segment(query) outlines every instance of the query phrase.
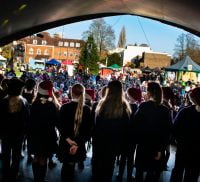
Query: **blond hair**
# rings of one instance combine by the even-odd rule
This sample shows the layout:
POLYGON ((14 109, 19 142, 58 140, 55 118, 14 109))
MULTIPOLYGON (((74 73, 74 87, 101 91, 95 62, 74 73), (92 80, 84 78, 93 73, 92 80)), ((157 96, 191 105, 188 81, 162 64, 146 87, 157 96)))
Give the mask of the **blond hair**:
POLYGON ((111 81, 106 89, 106 91, 105 95, 100 101, 98 105, 97 104, 96 113, 97 115, 102 114, 102 116, 103 116, 109 119, 114 119, 122 117, 124 110, 124 108, 129 116, 130 116, 131 112, 131 109, 129 104, 125 98, 124 95, 121 82, 120 82, 116 80, 115 81, 111 81))
POLYGON ((73 99, 78 99, 78 103, 75 114, 74 123, 74 129, 75 135, 78 135, 80 126, 82 121, 83 109, 85 97, 85 89, 83 85, 81 84, 76 84, 72 86, 71 95, 73 99))

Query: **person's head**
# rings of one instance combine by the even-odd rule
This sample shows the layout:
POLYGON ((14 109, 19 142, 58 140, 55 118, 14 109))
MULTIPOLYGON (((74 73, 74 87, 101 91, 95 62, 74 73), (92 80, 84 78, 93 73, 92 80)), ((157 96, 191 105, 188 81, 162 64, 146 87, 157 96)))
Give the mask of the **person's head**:
POLYGON ((83 107, 85 100, 84 95, 85 97, 85 89, 83 85, 78 83, 78 84, 73 85, 71 89, 71 93, 72 99, 74 99, 78 100, 78 102, 76 110, 74 122, 75 124, 75 132, 76 136, 78 134, 82 119, 83 111, 83 107))
POLYGON ((174 98, 174 94, 171 88, 169 87, 162 87, 163 99, 164 100, 169 103, 170 103, 173 108, 175 104, 174 101, 175 103, 174 98))
POLYGON ((9 97, 7 98, 9 98, 8 107, 8 112, 13 113, 22 111, 21 110, 22 106, 22 102, 23 102, 20 96, 21 95, 24 84, 25 83, 21 80, 16 78, 13 78, 8 81, 8 88, 7 92, 9 97))
POLYGON ((33 90, 36 84, 35 80, 33 79, 28 79, 25 83, 25 88, 29 91, 33 90))
POLYGON ((122 85, 120 81, 116 80, 109 82, 108 86, 106 87, 108 88, 107 97, 113 98, 118 97, 119 101, 123 102, 122 101, 123 93, 122 85))
POLYGON ((87 89, 86 88, 85 93, 86 100, 94 101, 95 99, 95 90, 93 89, 87 89))
POLYGON ((105 117, 110 118, 118 118, 122 116, 124 108, 124 106, 126 106, 126 110, 129 115, 131 113, 129 104, 127 102, 124 97, 124 95, 121 82, 117 80, 115 80, 108 83, 106 94, 99 103, 96 110, 98 114, 103 114, 105 117))
POLYGON ((142 93, 140 89, 136 88, 128 88, 127 91, 128 99, 129 97, 130 101, 136 102, 140 103, 142 99, 142 93))
POLYGON ((13 78, 9 80, 8 83, 8 88, 7 92, 8 90, 8 95, 11 96, 17 96, 21 95, 23 87, 24 87, 24 82, 21 80, 17 78, 13 78))
POLYGON ((2 88, 5 92, 8 88, 9 79, 6 78, 2 80, 1 85, 2 88))
POLYGON ((72 99, 78 99, 83 96, 85 95, 85 88, 82 84, 76 83, 78 84, 74 84, 71 89, 71 95, 72 99))
POLYGON ((200 87, 196 87, 198 88, 194 88, 190 93, 189 96, 191 101, 196 105, 200 106, 200 87))
POLYGON ((159 84, 155 82, 149 82, 147 86, 147 94, 149 99, 153 99, 157 104, 161 104, 162 100, 162 90, 159 84))
POLYGON ((46 98, 51 97, 52 97, 53 89, 53 85, 51 81, 46 80, 42 82, 41 82, 38 87, 38 96, 44 97, 48 97, 46 98))

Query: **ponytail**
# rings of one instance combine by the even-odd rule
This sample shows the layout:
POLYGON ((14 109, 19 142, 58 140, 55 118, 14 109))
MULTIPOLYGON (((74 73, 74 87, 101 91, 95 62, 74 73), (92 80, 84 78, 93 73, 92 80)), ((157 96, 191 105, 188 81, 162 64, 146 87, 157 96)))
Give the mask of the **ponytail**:
POLYGON ((83 109, 84 100, 84 96, 82 93, 79 98, 75 114, 74 125, 75 136, 76 135, 78 135, 80 126, 82 121, 83 109))
POLYGON ((71 90, 71 94, 72 98, 78 99, 78 102, 75 114, 74 121, 74 131, 76 137, 79 133, 79 129, 82 121, 83 109, 84 102, 85 90, 84 86, 81 84, 78 83, 74 85, 73 86, 71 90))

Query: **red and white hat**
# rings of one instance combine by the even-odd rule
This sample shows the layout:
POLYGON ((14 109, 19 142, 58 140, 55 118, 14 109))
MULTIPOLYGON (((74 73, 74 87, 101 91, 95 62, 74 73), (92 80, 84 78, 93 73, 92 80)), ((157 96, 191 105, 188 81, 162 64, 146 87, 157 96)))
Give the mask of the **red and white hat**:
POLYGON ((200 105, 200 87, 196 87, 198 88, 194 88, 190 93, 190 97, 193 98, 191 99, 195 101, 195 105, 196 103, 199 107, 200 105))
POLYGON ((44 81, 40 83, 38 87, 38 92, 39 94, 51 97, 52 95, 53 89, 53 85, 51 81, 44 81))
POLYGON ((128 95, 138 102, 140 103, 142 99, 142 94, 140 89, 136 88, 129 88, 127 91, 128 95))
POLYGON ((95 91, 92 89, 87 89, 85 90, 86 94, 86 98, 87 98, 87 94, 91 99, 92 100, 96 99, 95 98, 95 91))

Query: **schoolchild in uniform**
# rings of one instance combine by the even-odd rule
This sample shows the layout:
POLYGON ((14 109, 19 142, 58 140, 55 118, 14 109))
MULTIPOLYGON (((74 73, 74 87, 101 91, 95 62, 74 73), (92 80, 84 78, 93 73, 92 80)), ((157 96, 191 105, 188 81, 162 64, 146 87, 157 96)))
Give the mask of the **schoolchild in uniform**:
POLYGON ((84 161, 86 157, 85 142, 88 141, 89 136, 90 138, 91 124, 91 113, 90 108, 86 105, 84 104, 85 100, 84 98, 85 96, 85 88, 80 84, 74 84, 71 89, 71 93, 72 101, 62 106, 60 112, 60 131, 61 137, 60 135, 59 151, 58 156, 60 161, 63 163, 61 171, 61 178, 63 182, 70 181, 74 180, 73 179, 74 169, 76 163, 80 161, 84 161))

